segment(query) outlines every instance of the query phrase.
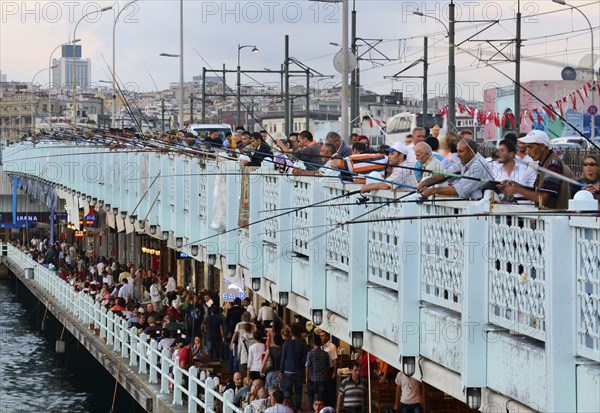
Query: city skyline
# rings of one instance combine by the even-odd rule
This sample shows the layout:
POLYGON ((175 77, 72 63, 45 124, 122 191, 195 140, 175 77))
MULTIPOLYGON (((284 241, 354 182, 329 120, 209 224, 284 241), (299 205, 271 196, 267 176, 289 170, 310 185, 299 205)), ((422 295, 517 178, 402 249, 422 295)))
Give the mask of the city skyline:
MULTIPOLYGON (((340 49, 329 42, 341 44, 341 4, 305 1, 274 2, 208 2, 184 1, 184 80, 188 82, 202 73, 202 67, 218 70, 225 64, 228 70, 235 70, 238 43, 256 45, 261 52, 251 54, 249 49, 241 50, 241 68, 257 70, 268 69, 278 70, 284 58, 284 35, 290 35, 290 55, 324 74, 335 75, 333 79, 311 82, 321 88, 339 84, 341 77, 333 68, 332 59, 340 49)), ((32 3, 3 2, 0 30, 0 68, 9 81, 31 82, 33 74, 47 66, 50 53, 56 46, 72 39, 74 26, 84 14, 106 7, 114 7, 100 16, 93 14, 82 20, 76 32, 84 51, 84 58, 90 58, 94 65, 92 84, 111 78, 112 32, 114 18, 128 2, 58 2, 44 1, 32 3), (23 44, 27 44, 28 53, 23 53, 23 44)), ((391 62, 361 60, 361 86, 379 93, 389 93, 392 89, 401 90, 407 96, 421 96, 421 79, 393 81, 384 77, 393 75, 421 57, 423 36, 429 35, 429 96, 445 95, 447 88, 447 38, 444 26, 435 20, 414 15, 416 9, 438 18, 447 24, 447 2, 420 2, 360 1, 356 1, 358 38, 384 40, 367 53, 369 40, 358 42, 363 59, 389 57, 391 62)), ((151 1, 140 0, 124 10, 116 27, 116 72, 121 87, 142 91, 164 90, 178 80, 179 60, 159 57, 161 53, 177 53, 179 49, 179 2, 151 1)), ((521 81, 541 79, 559 80, 562 66, 577 66, 582 57, 590 53, 590 30, 580 13, 551 2, 538 3, 522 2, 524 48, 521 81), (551 63, 546 65, 528 58, 535 58, 551 63)), ((488 23, 465 23, 470 20, 501 20, 495 26, 479 35, 476 39, 508 39, 514 37, 516 1, 478 3, 457 1, 457 26, 457 95, 469 100, 483 100, 482 90, 492 86, 509 85, 514 73, 514 63, 495 64, 505 77, 476 59, 490 57, 491 47, 479 42, 463 42, 488 23)), ((592 22, 600 20, 600 1, 571 1, 573 5, 581 8, 592 22)), ((258 74, 241 78, 244 84, 279 83, 279 74, 258 74)), ((47 75, 40 75, 35 81, 43 87, 47 82, 47 75)), ((422 64, 405 74, 422 75, 422 64)), ((235 76, 227 77, 228 86, 235 87, 235 76)), ((597 27, 593 35, 599 39, 597 27)))

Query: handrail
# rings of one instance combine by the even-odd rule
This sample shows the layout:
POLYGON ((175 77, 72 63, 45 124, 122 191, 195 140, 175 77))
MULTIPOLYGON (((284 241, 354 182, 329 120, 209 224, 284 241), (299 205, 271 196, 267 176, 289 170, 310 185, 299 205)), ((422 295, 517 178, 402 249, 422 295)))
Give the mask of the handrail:
POLYGON ((216 384, 214 378, 209 377, 201 381, 198 376, 201 370, 194 366, 187 370, 180 368, 172 358, 167 348, 159 352, 156 340, 147 341, 147 335, 143 333, 138 335, 135 327, 129 329, 125 320, 108 311, 84 292, 77 292, 74 287, 62 279, 55 273, 36 262, 26 254, 9 244, 9 262, 23 269, 34 268, 34 282, 53 297, 60 306, 74 316, 81 324, 80 328, 85 329, 91 328, 98 329, 98 337, 105 340, 104 344, 114 354, 123 359, 129 358, 129 367, 138 366, 137 373, 148 377, 149 384, 157 384, 159 374, 161 393, 170 393, 169 382, 173 387, 173 405, 184 405, 183 395, 187 396, 188 412, 196 412, 198 406, 209 413, 215 413, 215 399, 222 403, 224 413, 242 413, 242 410, 233 404, 233 390, 228 390, 222 394, 215 390, 216 384), (199 387, 204 393, 204 401, 199 397, 198 392, 199 387), (168 374, 171 368, 173 372, 173 378, 168 374), (184 385, 184 378, 188 384, 184 385))

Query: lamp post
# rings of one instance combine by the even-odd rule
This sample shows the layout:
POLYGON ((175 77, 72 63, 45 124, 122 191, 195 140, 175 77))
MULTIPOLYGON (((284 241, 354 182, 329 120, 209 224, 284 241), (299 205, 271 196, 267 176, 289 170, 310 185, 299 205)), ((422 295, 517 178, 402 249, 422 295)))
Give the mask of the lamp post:
POLYGON ((48 68, 49 68, 48 79, 48 117, 51 117, 52 113, 51 106, 51 93, 50 93, 52 82, 51 78, 52 72, 51 68, 52 64, 52 58, 54 53, 60 48, 65 45, 73 44, 77 43, 81 41, 81 39, 74 39, 73 41, 60 44, 51 52, 49 59, 48 68))
POLYGON ((32 113, 31 117, 32 133, 33 135, 35 132, 35 127, 37 114, 37 110, 34 110, 33 105, 35 98, 35 84, 34 82, 37 75, 46 70, 50 71, 55 68, 59 66, 58 65, 54 65, 46 68, 41 69, 37 72, 34 75, 32 79, 32 113))
MULTIPOLYGON (((181 76, 180 81, 180 101, 179 110, 180 108, 179 115, 179 128, 181 131, 184 127, 183 116, 183 79, 181 76)), ((166 57, 175 58, 180 57, 182 56, 178 54, 162 53, 159 55, 162 57, 166 57)), ((163 123, 164 125, 164 121, 163 119, 163 123)))
POLYGON ((112 88, 113 92, 112 95, 111 118, 111 128, 115 129, 116 123, 115 117, 116 113, 116 100, 117 96, 116 89, 116 26, 119 18, 122 12, 129 6, 138 1, 139 0, 133 0, 126 4, 119 12, 116 16, 113 24, 112 43, 112 88))
MULTIPOLYGON (((72 88, 73 96, 72 119, 72 127, 75 128, 77 121, 77 111, 76 88, 77 86, 76 81, 76 62, 75 49, 73 44, 72 53, 72 88)), ((99 10, 95 10, 91 12, 87 13, 81 17, 75 26, 73 34, 73 39, 77 39, 76 35, 76 31, 78 26, 81 22, 85 18, 90 15, 98 13, 102 13, 112 9, 112 5, 108 7, 105 7, 99 10)))
POLYGON ((238 125, 242 125, 241 122, 241 67, 240 60, 241 50, 245 48, 252 48, 252 52, 255 53, 259 52, 259 49, 254 45, 242 45, 238 44, 237 59, 237 102, 236 106, 237 110, 237 117, 236 117, 238 125))
MULTIPOLYGON (((555 3, 565 6, 569 7, 573 10, 577 10, 586 20, 589 26, 591 37, 591 60, 590 65, 591 67, 592 85, 594 85, 595 68, 594 51, 594 30, 591 23, 589 19, 584 12, 577 7, 567 3, 565 0, 551 0, 555 3)), ((594 115, 591 115, 591 140, 595 140, 595 122, 594 115)), ((595 103, 595 94, 596 93, 592 92, 592 105, 596 104, 595 103)))
POLYGON ((183 10, 183 0, 180 0, 180 63, 180 97, 179 118, 180 116, 179 125, 179 129, 182 130, 184 129, 184 61, 183 38, 183 21, 184 17, 183 10))
MULTIPOLYGON (((425 14, 419 11, 414 11, 413 14, 421 17, 430 18, 437 21, 442 24, 446 31, 449 39, 449 53, 448 76, 448 121, 449 131, 455 128, 456 120, 455 83, 455 72, 454 39, 454 14, 455 8, 453 0, 451 0, 449 9, 450 19, 450 28, 440 19, 432 15, 425 14)), ((425 118, 426 123, 427 118, 425 118)))

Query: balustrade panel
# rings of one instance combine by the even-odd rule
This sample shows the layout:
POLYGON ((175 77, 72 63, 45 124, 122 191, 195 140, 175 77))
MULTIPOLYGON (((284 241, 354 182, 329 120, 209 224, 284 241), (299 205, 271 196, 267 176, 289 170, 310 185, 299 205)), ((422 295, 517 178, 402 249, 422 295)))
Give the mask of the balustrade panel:
MULTIPOLYGON (((326 233, 326 260, 327 264, 346 272, 349 272, 350 254, 350 235, 348 225, 342 226, 337 225, 328 227, 323 233, 326 233)), ((337 198, 333 201, 328 203, 326 209, 327 224, 343 223, 351 219, 351 208, 348 204, 351 198, 341 197, 349 191, 337 186, 326 187, 326 199, 337 198)))
POLYGON ((487 251, 489 282, 489 318, 490 322, 540 340, 545 340, 546 308, 545 310, 546 275, 544 251, 545 247, 545 231, 547 223, 542 219, 507 216, 498 216, 488 219, 489 231, 489 244, 487 251))
POLYGON ((449 218, 441 218, 423 219, 421 226, 421 297, 426 301, 456 311, 461 311, 462 291, 462 274, 464 270, 464 224, 461 218, 451 217, 461 213, 465 210, 448 206, 427 204, 422 206, 422 215, 445 215, 449 218))
POLYGON ((600 363, 600 228, 574 228, 576 232, 576 270, 577 284, 576 291, 577 297, 576 301, 577 323, 577 354, 600 363))

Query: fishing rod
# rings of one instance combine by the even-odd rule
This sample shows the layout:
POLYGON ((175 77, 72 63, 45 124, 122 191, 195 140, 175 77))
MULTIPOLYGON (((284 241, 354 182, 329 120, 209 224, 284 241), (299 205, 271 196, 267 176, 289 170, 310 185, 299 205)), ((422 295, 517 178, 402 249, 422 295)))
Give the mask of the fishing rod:
POLYGON ((438 219, 478 218, 497 217, 508 216, 512 217, 517 216, 529 216, 533 217, 554 216, 577 215, 584 215, 592 217, 600 217, 600 210, 582 210, 578 211, 564 210, 548 210, 547 212, 541 211, 528 211, 513 213, 493 213, 487 212, 467 214, 445 215, 420 215, 404 217, 385 217, 375 220, 345 221, 337 225, 356 224, 381 222, 382 220, 389 221, 396 221, 438 219))
POLYGON ((600 148, 593 140, 584 135, 584 133, 575 126, 559 113, 551 106, 547 104, 531 91, 526 88, 522 85, 493 65, 467 50, 459 46, 453 45, 458 49, 466 53, 478 61, 484 64, 509 80, 516 86, 521 90, 524 91, 531 96, 558 117, 575 131, 582 137, 588 141, 592 146, 599 150, 600 148))
MULTIPOLYGON (((403 197, 395 199, 386 201, 368 201, 360 204, 366 207, 370 205, 376 205, 396 203, 402 204, 415 203, 419 204, 423 203, 450 202, 462 202, 473 201, 469 199, 460 198, 436 199, 421 198, 413 200, 405 200, 399 201, 403 197)), ((281 208, 270 210, 263 210, 257 212, 259 213, 275 212, 282 211, 291 210, 296 207, 290 207, 288 208, 281 208)), ((352 206, 357 205, 358 201, 353 203, 336 203, 335 206, 352 206)), ((332 205, 318 205, 313 208, 318 208, 329 207, 332 205)))
POLYGON ((518 163, 530 167, 539 173, 540 172, 550 175, 564 181, 582 188, 586 188, 586 185, 573 179, 560 174, 550 170, 541 166, 535 162, 530 162, 524 161, 515 157, 514 160, 518 163))
POLYGON ((304 206, 299 207, 291 211, 285 212, 269 217, 267 217, 251 223, 218 233, 193 242, 190 242, 184 245, 197 244, 228 233, 242 229, 245 229, 249 227, 269 220, 274 219, 306 209, 321 204, 357 194, 360 194, 360 190, 356 190, 335 197, 320 201, 316 203, 304 206))

